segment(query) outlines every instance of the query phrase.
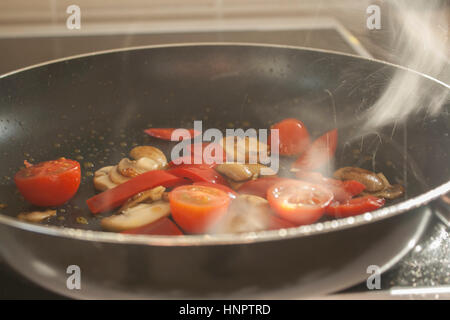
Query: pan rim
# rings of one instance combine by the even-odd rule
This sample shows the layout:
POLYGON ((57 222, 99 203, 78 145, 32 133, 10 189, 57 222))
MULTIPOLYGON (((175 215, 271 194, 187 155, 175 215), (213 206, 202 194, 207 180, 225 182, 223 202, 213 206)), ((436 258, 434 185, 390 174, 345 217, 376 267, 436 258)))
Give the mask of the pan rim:
MULTIPOLYGON (((449 181, 420 195, 399 203, 357 216, 332 220, 294 228, 236 234, 214 235, 187 235, 178 237, 168 236, 136 235, 121 234, 108 232, 40 225, 24 222, 12 217, 0 214, 0 223, 11 227, 47 235, 89 241, 160 246, 234 245, 288 239, 314 235, 346 229, 352 227, 360 226, 391 217, 422 206, 444 194, 450 192, 450 181, 449 181)), ((51 64, 81 58, 119 52, 161 48, 184 47, 197 47, 229 46, 281 48, 303 51, 310 51, 326 53, 334 55, 345 56, 387 65, 414 73, 433 81, 449 89, 450 85, 423 73, 412 69, 376 59, 335 51, 296 46, 252 43, 215 42, 184 43, 138 46, 105 50, 71 56, 47 61, 22 68, 0 75, 0 79, 25 71, 51 64)))
POLYGON ((195 47, 200 46, 204 47, 215 46, 230 46, 280 48, 291 49, 301 51, 309 51, 326 53, 360 59, 387 65, 417 74, 450 89, 450 85, 440 80, 421 72, 410 68, 374 58, 365 57, 354 54, 341 52, 333 50, 320 49, 311 47, 286 45, 270 44, 248 42, 188 42, 186 43, 176 43, 152 45, 132 46, 128 47, 102 50, 74 55, 61 58, 53 59, 31 65, 10 71, 0 75, 0 79, 25 71, 43 66, 49 65, 55 63, 88 57, 120 52, 162 48, 183 47, 195 47))

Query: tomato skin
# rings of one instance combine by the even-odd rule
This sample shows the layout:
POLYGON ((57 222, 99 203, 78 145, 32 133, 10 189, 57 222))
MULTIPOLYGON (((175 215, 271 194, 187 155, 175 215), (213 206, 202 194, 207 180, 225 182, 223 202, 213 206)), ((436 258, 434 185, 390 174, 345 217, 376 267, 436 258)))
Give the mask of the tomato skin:
POLYGON ((273 186, 273 185, 287 179, 276 177, 263 177, 255 180, 251 180, 246 182, 239 187, 238 192, 242 194, 248 194, 258 196, 264 198, 266 198, 268 189, 273 186))
POLYGON ((323 186, 302 181, 285 179, 287 180, 273 185, 267 192, 267 200, 272 208, 280 217, 297 225, 304 225, 313 223, 320 219, 325 211, 325 209, 333 199, 333 193, 323 186), (302 197, 301 201, 314 202, 314 204, 302 204, 298 205, 290 202, 290 198, 302 197))
POLYGON ((235 191, 228 187, 224 185, 215 183, 206 182, 202 181, 197 181, 199 182, 194 182, 193 185, 197 185, 210 187, 219 189, 227 193, 230 197, 230 198, 234 199, 237 197, 237 193, 235 191))
MULTIPOLYGON (((273 125, 271 129, 279 129, 279 154, 288 156, 292 155, 296 155, 303 152, 308 146, 310 142, 309 134, 304 124, 299 120, 292 118, 287 118, 273 125)), ((274 149, 272 152, 276 152, 274 149)))
POLYGON ((337 129, 329 131, 320 137, 316 139, 296 161, 292 164, 292 168, 295 168, 307 171, 315 170, 320 168, 328 162, 330 158, 334 156, 336 150, 338 137, 337 129))
POLYGON ((385 204, 385 199, 372 196, 366 196, 362 197, 356 198, 340 203, 342 202, 336 201, 331 203, 326 209, 326 213, 331 216, 338 218, 343 217, 348 217, 357 215, 375 210, 381 207, 385 204))
MULTIPOLYGON (((144 132, 153 137, 158 138, 163 140, 172 141, 171 137, 173 132, 178 128, 150 128, 145 130, 144 131, 144 132)), ((199 132, 193 129, 185 129, 189 131, 190 137, 188 138, 192 138, 200 134, 199 132)), ((179 138, 179 141, 183 140, 183 138, 179 138)))
POLYGON ((63 204, 72 198, 76 193, 79 187, 81 179, 81 173, 80 164, 76 161, 63 158, 55 160, 43 162, 33 165, 29 165, 15 174, 14 181, 19 191, 25 199, 33 205, 45 207, 50 206, 58 206, 63 204))
POLYGON ((169 193, 169 199, 173 220, 185 231, 191 233, 205 233, 217 223, 226 213, 230 202, 230 198, 226 192, 218 189, 205 186, 199 186, 188 185, 177 187, 169 193))

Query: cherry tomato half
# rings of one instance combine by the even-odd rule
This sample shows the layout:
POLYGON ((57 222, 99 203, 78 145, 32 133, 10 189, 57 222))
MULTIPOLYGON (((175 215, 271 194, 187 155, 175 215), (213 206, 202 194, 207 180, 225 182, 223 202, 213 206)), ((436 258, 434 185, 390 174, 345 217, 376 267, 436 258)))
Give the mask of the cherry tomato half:
MULTIPOLYGON (((279 155, 295 155, 300 153, 304 151, 308 146, 310 141, 309 138, 309 134, 304 124, 300 121, 296 119, 292 118, 288 118, 281 121, 273 125, 270 129, 279 129, 279 155)), ((272 152, 276 152, 273 149, 272 152)))
POLYGON ((222 184, 206 182, 202 181, 197 181, 199 182, 194 182, 193 185, 197 185, 210 187, 219 189, 226 192, 230 197, 230 198, 234 199, 237 197, 237 193, 235 191, 228 187, 222 184))
POLYGON ((172 215, 176 223, 184 230, 190 233, 205 233, 217 223, 226 213, 230 202, 230 198, 226 192, 219 189, 205 186, 185 185, 176 188, 169 193, 169 198, 172 215))
POLYGON ((81 176, 80 164, 76 161, 62 158, 55 160, 43 162, 33 165, 28 164, 27 167, 17 172, 14 178, 17 188, 25 199, 29 202, 37 206, 55 206, 62 205, 74 196, 80 186, 81 176))
POLYGON ((330 204, 326 209, 326 214, 336 217, 347 217, 361 214, 366 212, 370 212, 383 206, 385 202, 385 199, 372 196, 365 196, 363 197, 355 198, 341 203, 341 202, 336 201, 330 204))
POLYGON ((274 211, 282 218, 298 225, 302 225, 314 223, 316 221, 322 216, 325 211, 325 209, 333 199, 333 193, 323 186, 302 181, 292 180, 286 180, 276 184, 267 191, 267 200, 274 211))

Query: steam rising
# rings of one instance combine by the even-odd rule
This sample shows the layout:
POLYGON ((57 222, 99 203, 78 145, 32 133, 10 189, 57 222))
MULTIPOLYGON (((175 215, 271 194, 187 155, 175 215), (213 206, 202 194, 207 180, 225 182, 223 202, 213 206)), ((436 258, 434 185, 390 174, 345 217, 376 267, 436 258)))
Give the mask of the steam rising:
MULTIPOLYGON (((450 79, 449 59, 445 41, 437 35, 440 29, 448 32, 449 23, 444 14, 440 17, 436 14, 443 3, 442 1, 414 1, 399 0, 389 2, 393 7, 398 23, 392 33, 396 35, 393 41, 393 53, 397 58, 399 64, 433 77, 440 78, 443 82, 448 83, 450 79)), ((436 116, 449 96, 449 86, 443 83, 444 87, 438 88, 432 88, 428 80, 409 72, 398 71, 394 76, 379 99, 367 112, 367 121, 365 129, 372 130, 380 126, 403 120, 411 113, 425 110, 428 116, 436 116)))

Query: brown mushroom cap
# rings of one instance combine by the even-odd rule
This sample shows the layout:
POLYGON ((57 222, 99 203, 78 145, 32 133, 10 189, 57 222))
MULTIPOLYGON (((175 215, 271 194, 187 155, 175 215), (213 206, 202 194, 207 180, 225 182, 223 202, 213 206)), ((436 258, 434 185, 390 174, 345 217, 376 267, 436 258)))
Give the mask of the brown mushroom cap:
POLYGON ((155 147, 151 146, 137 146, 131 150, 129 154, 132 159, 137 160, 141 159, 142 158, 147 158, 151 159, 157 163, 158 165, 157 169, 162 169, 166 167, 167 165, 167 159, 163 152, 159 149, 155 147))
POLYGON ((95 189, 100 191, 104 191, 115 187, 117 184, 112 181, 109 176, 110 171, 115 167, 113 166, 108 166, 100 169, 95 172, 93 181, 95 189))
POLYGON ((379 191, 384 189, 384 184, 381 178, 375 173, 365 169, 354 167, 344 167, 339 169, 335 172, 333 176, 337 179, 344 180, 355 180, 365 185, 366 187, 366 191, 370 192, 374 192, 379 191))
POLYGON ((242 138, 235 136, 228 136, 221 139, 220 143, 227 156, 226 161, 236 161, 248 163, 250 162, 253 163, 259 161, 260 157, 260 153, 266 155, 270 155, 270 147, 266 143, 260 142, 257 138, 253 137, 248 137, 246 136, 242 138))
POLYGON ((162 199, 163 194, 165 191, 165 187, 161 186, 157 186, 157 187, 141 192, 137 194, 128 200, 118 211, 121 212, 133 207, 140 203, 145 202, 149 203, 157 201, 162 199))
POLYGON ((264 169, 266 173, 270 171, 273 175, 277 174, 269 168, 263 165, 259 164, 248 164, 238 163, 232 162, 234 163, 228 163, 220 164, 215 167, 216 171, 217 171, 235 182, 241 182, 249 180, 258 178, 261 174, 262 169, 264 169))

